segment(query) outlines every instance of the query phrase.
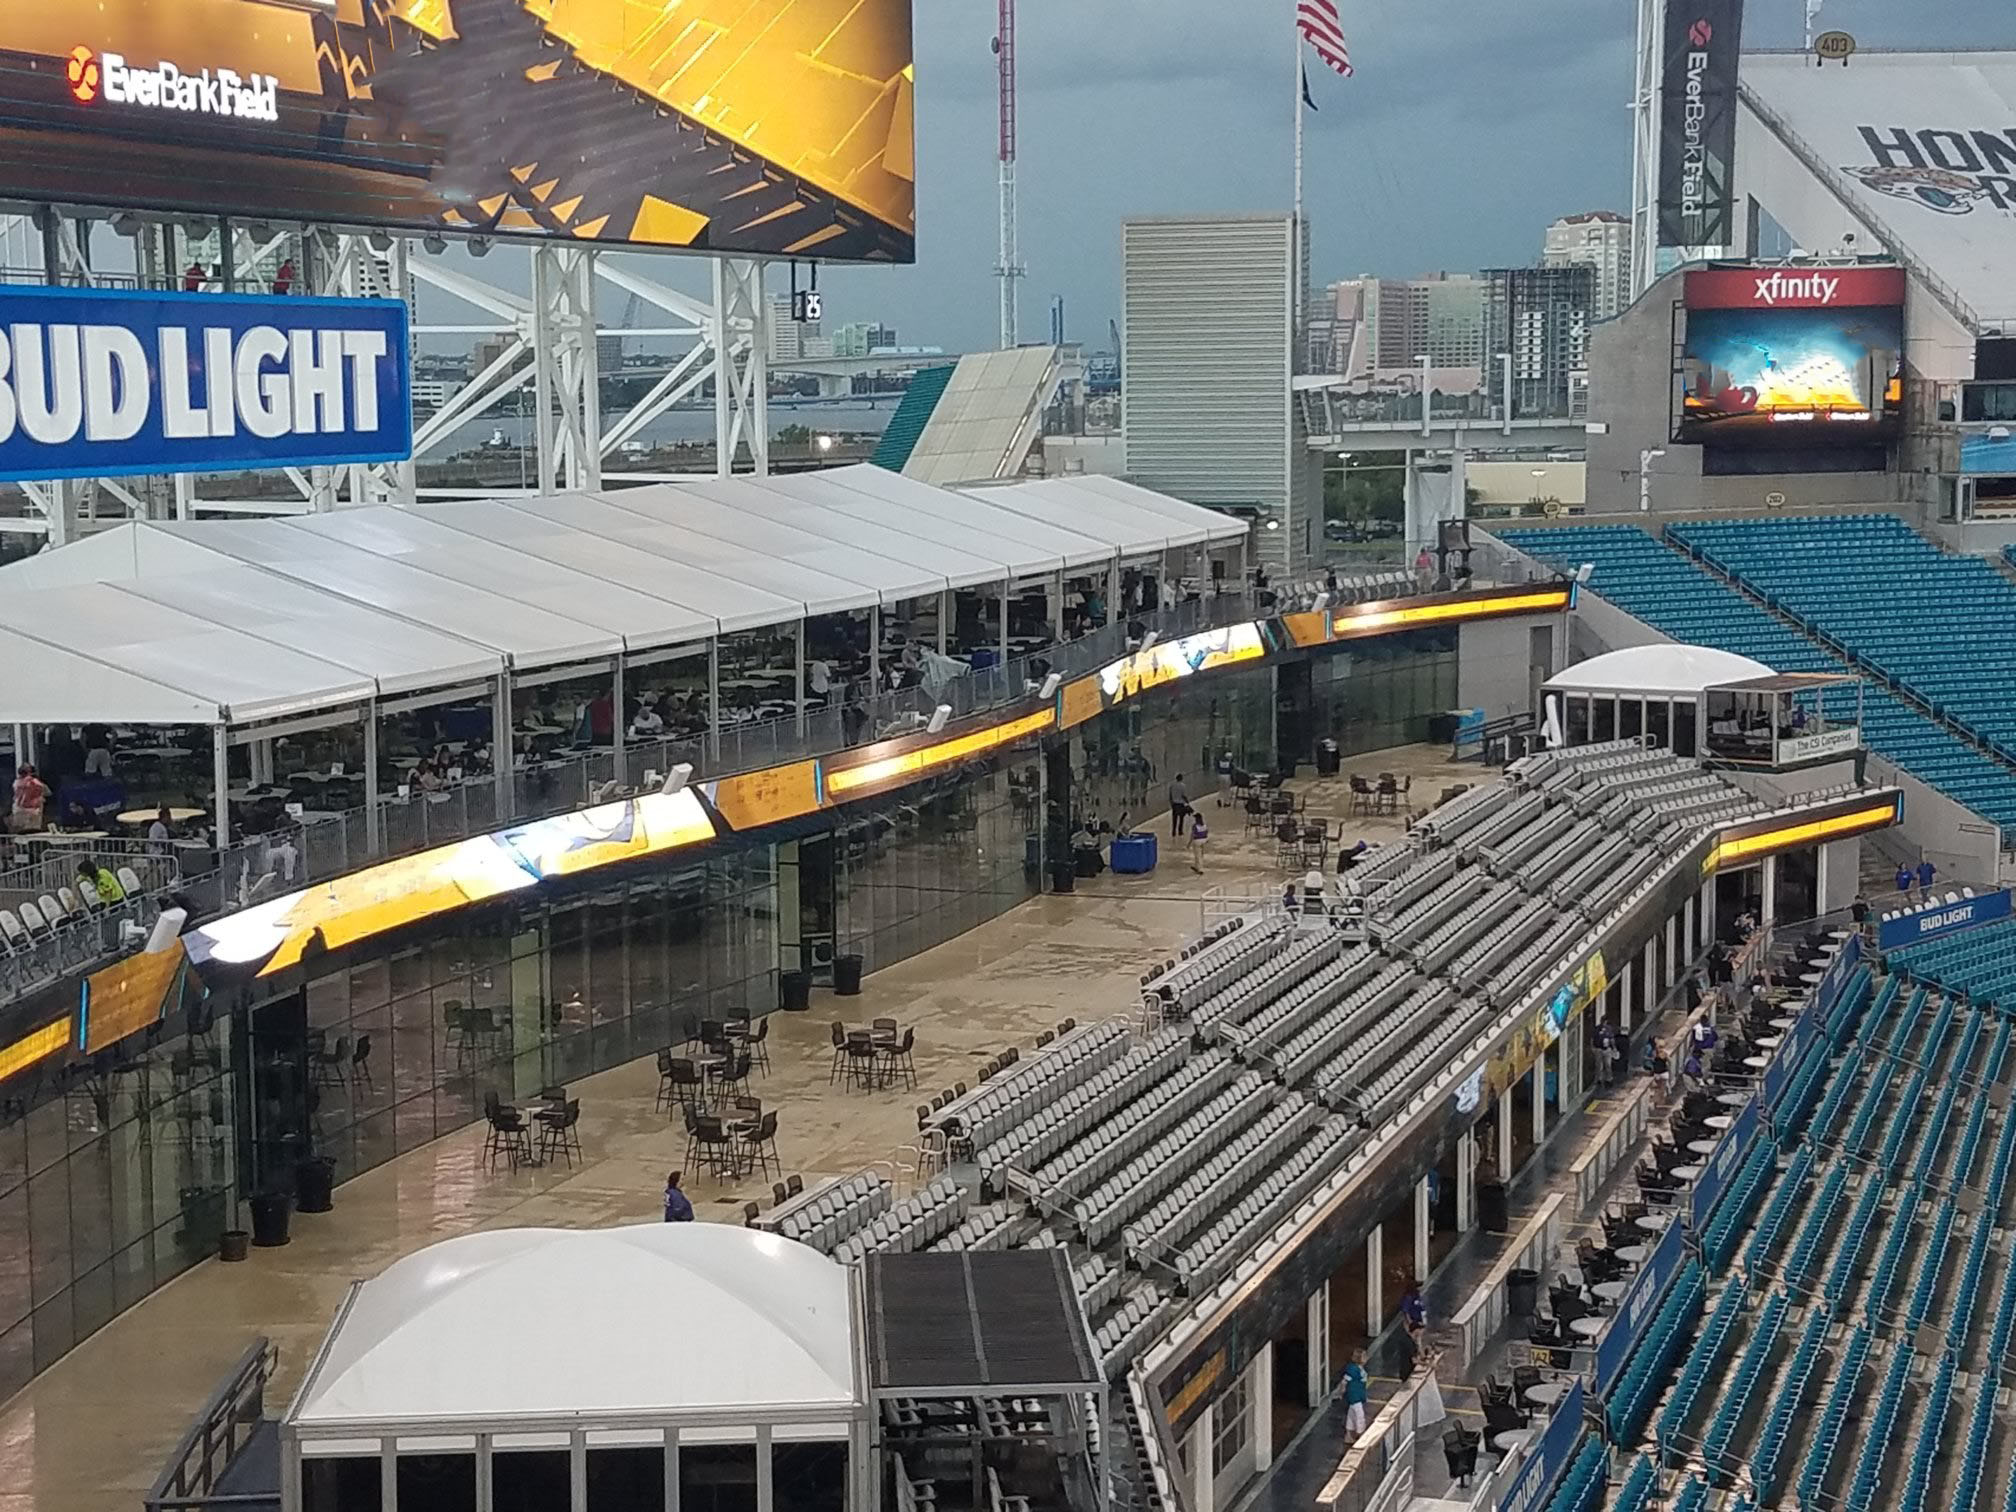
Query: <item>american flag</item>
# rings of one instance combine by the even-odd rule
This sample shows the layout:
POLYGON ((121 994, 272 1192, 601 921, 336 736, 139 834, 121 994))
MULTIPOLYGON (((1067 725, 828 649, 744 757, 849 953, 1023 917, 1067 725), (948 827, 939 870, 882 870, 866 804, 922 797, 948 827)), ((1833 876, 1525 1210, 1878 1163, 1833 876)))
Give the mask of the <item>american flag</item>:
POLYGON ((1298 0, 1296 16, 1297 29, 1324 64, 1341 77, 1350 77, 1353 72, 1336 0, 1298 0))

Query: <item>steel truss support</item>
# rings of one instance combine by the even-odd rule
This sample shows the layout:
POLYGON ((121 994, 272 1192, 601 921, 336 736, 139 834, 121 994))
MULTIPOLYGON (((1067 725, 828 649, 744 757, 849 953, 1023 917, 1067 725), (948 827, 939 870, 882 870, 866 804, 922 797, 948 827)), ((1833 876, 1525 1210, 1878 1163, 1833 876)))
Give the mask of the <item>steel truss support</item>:
POLYGON ((767 313, 764 292, 764 263, 757 261, 723 259, 714 262, 715 316, 714 364, 717 455, 716 472, 723 477, 733 475, 745 447, 755 476, 769 474, 769 429, 767 403, 767 313))

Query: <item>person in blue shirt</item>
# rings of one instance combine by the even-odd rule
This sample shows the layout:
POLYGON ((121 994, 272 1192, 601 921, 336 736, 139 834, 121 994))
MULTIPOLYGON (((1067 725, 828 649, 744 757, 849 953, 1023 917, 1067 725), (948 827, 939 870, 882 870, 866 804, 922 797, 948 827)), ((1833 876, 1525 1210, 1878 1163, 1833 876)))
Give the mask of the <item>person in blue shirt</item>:
POLYGON ((1347 1412, 1347 1430, 1354 1440, 1365 1432, 1367 1427, 1367 1405, 1369 1398, 1369 1383, 1364 1364, 1364 1350, 1355 1350, 1344 1371, 1344 1396, 1347 1412))
POLYGON ((1917 879, 1923 899, 1927 902, 1931 901, 1930 891, 1936 877, 1936 867, 1927 857, 1921 860, 1916 870, 1917 879))
POLYGON ((1912 870, 1908 864, 1900 863, 1895 876, 1898 891, 1908 897, 1911 888, 1913 877, 1912 870))
POLYGON ((694 1222, 695 1214, 691 1202, 681 1189, 682 1172, 674 1171, 668 1175, 664 1196, 664 1222, 694 1222))
POLYGON ((1400 1313, 1414 1356, 1418 1360, 1422 1348, 1427 1318, 1425 1302, 1421 1294, 1418 1282, 1411 1282, 1400 1303, 1400 1313))

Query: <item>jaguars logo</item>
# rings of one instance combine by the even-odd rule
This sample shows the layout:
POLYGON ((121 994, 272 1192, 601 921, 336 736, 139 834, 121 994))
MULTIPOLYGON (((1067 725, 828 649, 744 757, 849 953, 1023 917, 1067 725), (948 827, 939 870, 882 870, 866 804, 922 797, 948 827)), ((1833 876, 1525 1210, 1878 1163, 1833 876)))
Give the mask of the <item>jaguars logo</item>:
POLYGON ((1863 166, 1844 170, 1871 188, 1885 195, 1906 200, 1945 215, 1970 214, 1986 192, 1972 175, 1934 168, 1863 166))

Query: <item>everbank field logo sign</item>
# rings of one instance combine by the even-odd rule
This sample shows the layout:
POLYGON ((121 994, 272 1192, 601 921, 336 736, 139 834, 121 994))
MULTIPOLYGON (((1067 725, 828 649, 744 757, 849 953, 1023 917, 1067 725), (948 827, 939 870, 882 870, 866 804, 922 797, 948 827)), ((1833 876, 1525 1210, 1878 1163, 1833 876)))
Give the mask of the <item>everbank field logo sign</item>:
POLYGON ((106 104, 266 123, 278 122, 278 78, 267 74, 241 74, 227 67, 191 72, 168 60, 142 65, 110 51, 99 56, 80 46, 66 58, 65 75, 73 98, 84 105, 101 100, 106 104))
POLYGON ((1687 37, 1692 48, 1686 60, 1683 147, 1681 178, 1683 212, 1690 215, 1701 213, 1706 193, 1707 159, 1704 137, 1706 115, 1705 84, 1711 60, 1708 50, 1714 35, 1712 23, 1701 17, 1690 24, 1687 37))

